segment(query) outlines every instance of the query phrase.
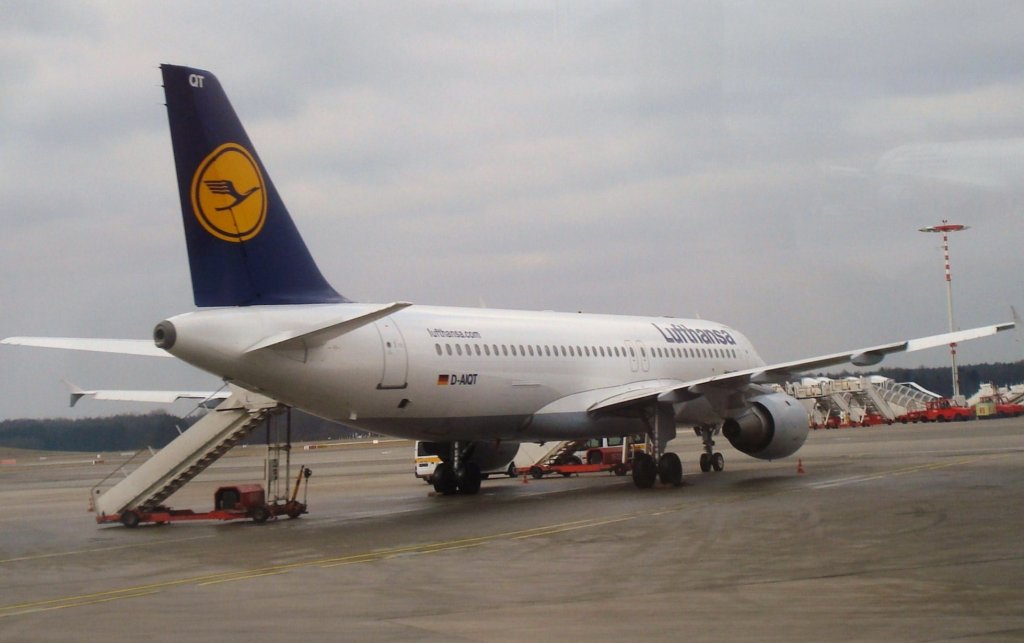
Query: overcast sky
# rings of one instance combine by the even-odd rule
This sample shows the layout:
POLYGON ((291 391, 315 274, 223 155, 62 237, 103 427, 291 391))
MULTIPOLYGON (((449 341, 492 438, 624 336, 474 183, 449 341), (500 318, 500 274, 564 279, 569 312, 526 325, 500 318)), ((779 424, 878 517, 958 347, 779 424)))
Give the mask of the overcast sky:
MULTIPOLYGON (((193 306, 158 64, 166 62, 208 69, 219 77, 323 272, 339 292, 355 300, 702 317, 727 323, 746 333, 770 362, 946 331, 941 236, 916 231, 947 218, 972 227, 951 239, 957 324, 961 328, 1009 320, 1011 303, 1024 311, 1024 64, 1024 4, 1017 2, 560 2, 498 1, 397 3, 7 2, 0 23, 0 334, 148 338, 156 322, 193 306)), ((84 402, 69 410, 62 377, 88 388, 216 388, 216 379, 170 361, 3 346, 0 350, 0 418, 93 415, 147 408, 84 402)), ((963 363, 1024 359, 1024 345, 1011 333, 961 346, 963 363)), ((944 365, 949 355, 941 349, 888 360, 886 365, 944 365)))

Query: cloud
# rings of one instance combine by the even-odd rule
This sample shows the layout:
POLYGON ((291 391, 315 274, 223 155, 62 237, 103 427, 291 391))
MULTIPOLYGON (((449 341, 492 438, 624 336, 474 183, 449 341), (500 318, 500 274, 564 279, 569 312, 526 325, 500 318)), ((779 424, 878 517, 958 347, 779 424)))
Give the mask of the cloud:
MULTIPOLYGON (((705 316, 733 324, 755 340, 766 359, 784 359, 944 330, 941 251, 916 229, 950 216, 972 226, 955 245, 958 317, 964 326, 1004 319, 1008 302, 1024 305, 1020 273, 1020 150, 1024 8, 1013 2, 970 5, 922 3, 533 3, 493 1, 481 3, 209 4, 8 3, 0 30, 0 177, 4 234, 0 239, 0 336, 30 334, 147 337, 156 321, 192 306, 158 65, 165 61, 209 69, 220 78, 324 273, 341 292, 356 299, 500 307, 705 316)), ((0 417, 103 413, 108 407, 65 409, 60 376, 101 389, 123 385, 200 387, 210 379, 185 369, 93 360, 90 356, 51 356, 5 348, 0 354, 0 417)), ((1001 339, 964 347, 964 360, 1011 359, 1019 348, 1001 339)), ((942 351, 912 360, 943 361, 942 351)))

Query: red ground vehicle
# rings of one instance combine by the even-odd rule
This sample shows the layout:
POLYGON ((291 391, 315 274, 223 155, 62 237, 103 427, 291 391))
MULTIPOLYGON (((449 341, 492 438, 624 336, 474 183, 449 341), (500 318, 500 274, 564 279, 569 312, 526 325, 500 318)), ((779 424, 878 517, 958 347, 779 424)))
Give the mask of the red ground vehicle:
POLYGON ((860 425, 865 427, 883 424, 891 424, 894 422, 877 413, 866 413, 862 419, 860 425))
POLYGON ((924 410, 911 411, 897 418, 901 423, 966 421, 974 418, 970 407, 955 406, 948 398, 939 398, 928 402, 924 410))
POLYGON ((842 428, 849 425, 845 423, 841 414, 836 411, 832 411, 823 423, 812 422, 811 428, 816 429, 835 429, 842 428))
POLYGON ((124 527, 133 528, 143 523, 167 524, 171 522, 201 520, 235 520, 249 518, 258 523, 262 523, 273 517, 284 515, 294 519, 307 512, 307 504, 296 500, 302 481, 308 481, 312 471, 305 467, 301 467, 291 498, 284 502, 275 502, 267 503, 265 490, 261 484, 237 484, 218 488, 214 496, 215 510, 204 512, 198 512, 188 509, 177 510, 162 506, 149 509, 128 509, 119 514, 100 516, 96 518, 97 523, 111 523, 120 522, 124 527))

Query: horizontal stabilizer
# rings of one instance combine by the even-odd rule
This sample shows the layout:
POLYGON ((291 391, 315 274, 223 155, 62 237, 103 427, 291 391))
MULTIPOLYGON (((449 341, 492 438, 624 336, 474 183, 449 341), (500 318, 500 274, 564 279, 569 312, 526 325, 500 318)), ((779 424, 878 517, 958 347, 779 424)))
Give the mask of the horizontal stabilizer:
POLYGON ((75 406, 78 401, 84 397, 89 397, 96 400, 107 401, 120 401, 165 404, 171 404, 182 399, 214 401, 226 399, 230 396, 230 391, 179 391, 157 390, 85 390, 65 380, 70 392, 70 406, 75 406))
POLYGON ((2 340, 2 344, 85 351, 154 357, 172 357, 169 353, 155 346, 152 340, 49 337, 10 337, 2 340))

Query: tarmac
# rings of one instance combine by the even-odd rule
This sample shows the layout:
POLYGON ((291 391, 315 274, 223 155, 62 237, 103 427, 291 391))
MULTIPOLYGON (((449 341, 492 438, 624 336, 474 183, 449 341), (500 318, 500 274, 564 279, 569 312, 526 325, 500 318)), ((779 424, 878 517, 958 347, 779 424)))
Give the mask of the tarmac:
MULTIPOLYGON (((701 440, 685 432, 669 446, 684 459, 684 486, 637 490, 629 479, 607 474, 485 481, 479 496, 444 498, 413 476, 412 444, 394 441, 293 452, 293 465, 313 468, 308 494, 310 513, 296 520, 175 523, 164 526, 97 525, 86 509, 90 487, 117 465, 120 454, 59 454, 4 453, 0 473, 0 641, 365 640, 465 641, 664 640, 713 641, 1024 641, 1024 418, 951 424, 899 425, 813 432, 798 457, 767 463, 743 456, 718 439, 727 464, 721 473, 700 473, 696 463, 701 440)), ((262 450, 251 446, 221 460, 167 501, 176 508, 212 509, 214 489, 226 482, 255 482, 262 478, 262 450)))

